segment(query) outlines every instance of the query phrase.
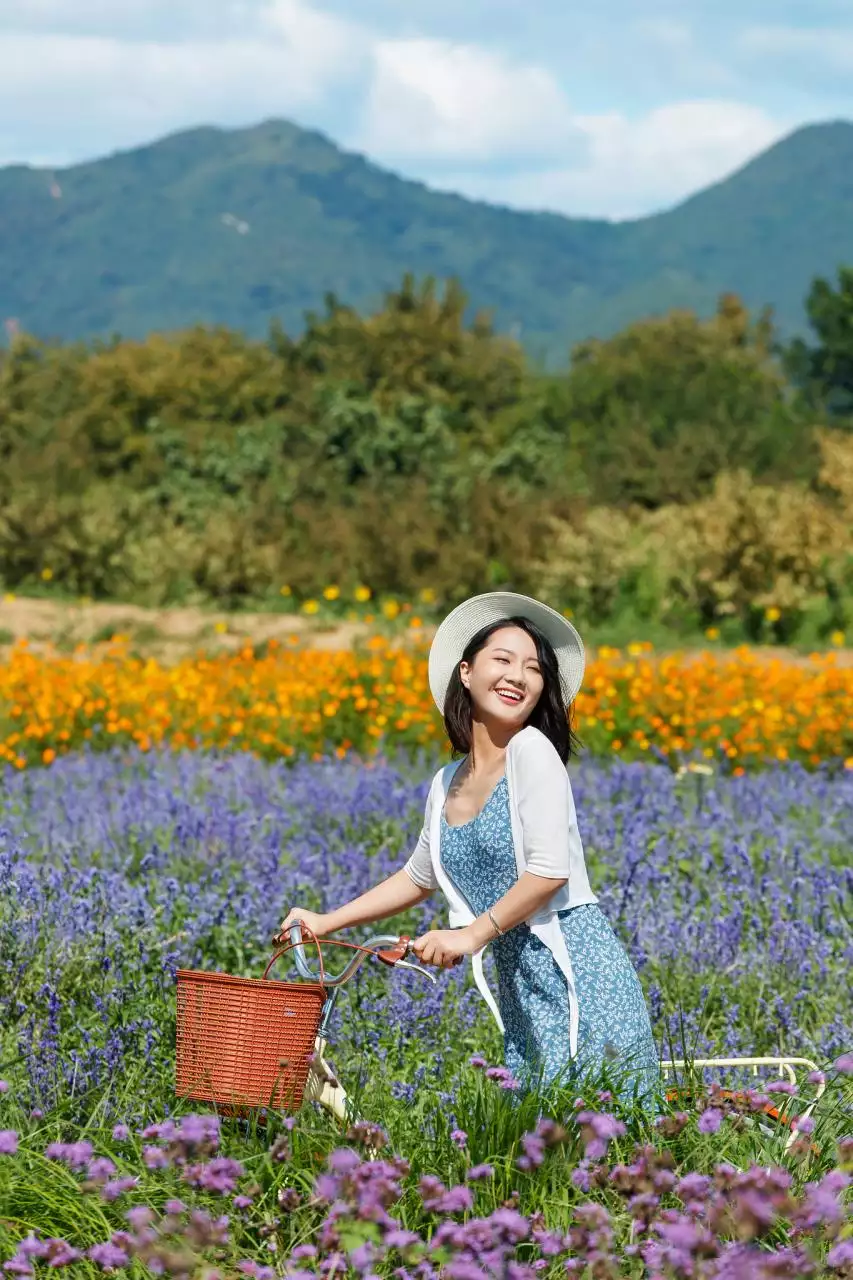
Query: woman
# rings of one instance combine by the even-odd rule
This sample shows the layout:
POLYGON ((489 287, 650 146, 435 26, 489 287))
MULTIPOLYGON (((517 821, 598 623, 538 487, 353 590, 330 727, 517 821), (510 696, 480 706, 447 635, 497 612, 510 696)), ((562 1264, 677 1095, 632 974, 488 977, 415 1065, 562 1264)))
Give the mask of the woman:
POLYGON ((433 780, 418 845, 402 869, 366 893, 326 915, 293 907, 281 925, 283 934, 294 921, 303 921, 317 936, 383 919, 414 906, 440 888, 449 902, 449 928, 429 931, 412 944, 421 962, 447 968, 472 955, 475 982, 504 1033, 506 1066, 526 1087, 599 1074, 606 1065, 615 1090, 627 1101, 634 1096, 651 1098, 659 1076, 658 1058, 640 983, 628 957, 602 913, 589 884, 566 764, 575 745, 570 728, 570 712, 584 673, 584 652, 580 637, 568 621, 547 606, 523 596, 502 592, 473 597, 455 609, 438 628, 429 656, 429 681, 455 754, 464 757, 440 770, 433 780), (498 977, 497 1000, 484 980, 482 952, 491 943, 498 977))

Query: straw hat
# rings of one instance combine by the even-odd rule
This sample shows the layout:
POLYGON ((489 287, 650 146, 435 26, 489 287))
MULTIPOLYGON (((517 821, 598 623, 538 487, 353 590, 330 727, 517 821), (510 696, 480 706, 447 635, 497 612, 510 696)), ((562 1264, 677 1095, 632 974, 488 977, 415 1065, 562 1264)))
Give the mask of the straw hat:
POLYGON ((449 682, 470 640, 483 628, 495 622, 521 617, 535 625, 550 642, 557 656, 561 689, 566 706, 573 702, 582 682, 585 664, 583 643, 577 631, 567 619, 550 607, 529 597, 510 592, 493 592, 472 597, 455 608, 443 621, 436 632, 430 650, 428 668, 430 691, 442 715, 449 682))

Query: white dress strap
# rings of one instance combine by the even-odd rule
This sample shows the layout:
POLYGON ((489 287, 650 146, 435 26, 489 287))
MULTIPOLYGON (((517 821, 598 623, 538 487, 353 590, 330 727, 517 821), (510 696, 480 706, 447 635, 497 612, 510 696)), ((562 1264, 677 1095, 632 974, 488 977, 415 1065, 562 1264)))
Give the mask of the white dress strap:
POLYGON ((475 984, 488 1006, 502 1034, 505 1030, 497 1002, 485 979, 483 964, 483 950, 472 955, 472 968, 475 984))
POLYGON ((531 930, 551 951, 558 966, 565 977, 568 991, 570 1056, 573 1060, 577 1056, 579 1029, 579 1005, 572 963, 560 924, 559 918, 555 911, 547 921, 530 923, 531 930))

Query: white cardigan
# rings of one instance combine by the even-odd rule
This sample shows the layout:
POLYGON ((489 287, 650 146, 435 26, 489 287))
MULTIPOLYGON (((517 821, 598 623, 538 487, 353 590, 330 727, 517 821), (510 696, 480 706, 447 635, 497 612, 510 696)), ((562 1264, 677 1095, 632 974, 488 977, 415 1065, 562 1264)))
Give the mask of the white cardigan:
MULTIPOLYGON (((528 725, 508 743, 505 769, 508 787, 514 853, 519 877, 526 871, 543 877, 567 880, 540 911, 527 922, 532 932, 550 949, 568 984, 570 1053, 576 1056, 579 1014, 573 968, 556 912, 599 901, 590 888, 568 772, 553 745, 540 731, 528 725)), ((476 918, 445 872, 440 859, 441 817, 452 777, 464 761, 454 762, 441 769, 434 777, 426 803, 424 824, 417 845, 404 868, 417 886, 433 890, 440 887, 448 901, 450 927, 464 927, 476 918)), ((496 1001, 485 980, 481 950, 472 957, 474 980, 502 1031, 504 1027, 496 1001)))

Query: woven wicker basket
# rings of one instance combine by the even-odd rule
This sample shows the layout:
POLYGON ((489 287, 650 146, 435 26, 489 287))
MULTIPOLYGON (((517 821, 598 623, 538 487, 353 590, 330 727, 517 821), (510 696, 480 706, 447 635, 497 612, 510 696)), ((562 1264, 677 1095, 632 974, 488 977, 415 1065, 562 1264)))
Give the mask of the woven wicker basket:
POLYGON ((273 956, 262 978, 255 979, 191 970, 177 971, 176 1095, 183 1098, 212 1103, 231 1112, 265 1107, 294 1112, 301 1104, 327 991, 323 985, 269 980, 267 976, 274 962, 290 948, 286 947, 273 956))

